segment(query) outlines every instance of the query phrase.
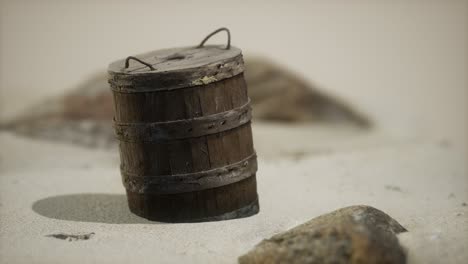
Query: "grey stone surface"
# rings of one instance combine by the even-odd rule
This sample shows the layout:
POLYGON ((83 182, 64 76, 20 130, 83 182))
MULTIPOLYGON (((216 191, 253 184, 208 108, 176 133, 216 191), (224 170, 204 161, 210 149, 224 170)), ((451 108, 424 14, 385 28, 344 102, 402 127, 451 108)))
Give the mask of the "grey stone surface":
POLYGON ((381 211, 369 206, 350 206, 318 217, 283 233, 278 234, 263 241, 247 254, 239 258, 239 263, 243 264, 262 263, 406 263, 406 253, 399 244, 396 234, 407 231, 403 226, 386 214, 381 211))

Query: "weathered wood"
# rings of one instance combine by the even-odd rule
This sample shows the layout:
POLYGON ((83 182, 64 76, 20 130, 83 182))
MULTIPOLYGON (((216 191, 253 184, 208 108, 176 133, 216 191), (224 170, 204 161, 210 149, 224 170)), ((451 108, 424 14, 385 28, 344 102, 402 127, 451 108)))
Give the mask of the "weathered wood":
POLYGON ((144 123, 126 123, 114 122, 114 126, 117 137, 120 141, 141 142, 145 142, 160 141, 199 137, 222 132, 238 127, 249 122, 252 119, 250 103, 249 102, 239 107, 219 113, 205 116, 164 122, 144 123))
POLYGON ((258 213, 258 201, 256 189, 256 177, 250 177, 242 181, 216 188, 192 192, 176 194, 143 194, 127 191, 127 196, 130 208, 133 213, 151 220, 170 222, 192 222, 222 220, 250 216, 258 213))
POLYGON ((145 66, 137 62, 131 64, 129 68, 124 68, 124 60, 119 60, 110 64, 108 69, 110 86, 114 91, 131 93, 140 92, 144 92, 165 91, 207 84, 230 78, 243 72, 244 67, 241 50, 232 46, 228 51, 220 46, 204 46, 203 48, 189 47, 161 50, 159 50, 135 56, 152 65, 156 70, 151 70, 145 66))
POLYGON ((144 66, 137 66, 137 62, 124 70, 122 60, 110 65, 109 70, 110 76, 109 82, 113 91, 115 110, 115 129, 120 142, 121 168, 123 183, 126 188, 130 210, 136 214, 152 220, 176 222, 218 220, 249 216, 258 212, 258 202, 255 175, 257 168, 255 152, 253 148, 250 122, 251 116, 247 88, 243 74, 243 62, 240 50, 232 47, 229 51, 218 47, 209 46, 205 48, 194 48, 172 49, 150 53, 139 58, 153 66, 157 70, 152 70, 144 66))
MULTIPOLYGON (((256 155, 254 153, 248 157, 235 163, 224 166, 220 166, 216 168, 193 173, 187 173, 189 167, 184 164, 180 168, 172 169, 173 175, 165 175, 149 176, 125 171, 124 169, 121 171, 125 188, 130 191, 140 193, 170 194, 209 189, 226 185, 237 182, 250 177, 256 172, 257 168, 256 155)), ((178 159, 171 158, 171 161, 176 160, 178 159)))

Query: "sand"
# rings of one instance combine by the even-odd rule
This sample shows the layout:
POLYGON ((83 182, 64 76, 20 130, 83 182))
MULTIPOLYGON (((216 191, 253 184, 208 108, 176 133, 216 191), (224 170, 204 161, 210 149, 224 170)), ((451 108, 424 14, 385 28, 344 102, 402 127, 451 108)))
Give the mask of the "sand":
POLYGON ((329 126, 294 127, 254 123, 254 143, 259 155, 258 187, 261 212, 253 217, 222 222, 191 224, 165 224, 148 222, 129 213, 118 171, 118 156, 116 152, 97 151, 68 145, 26 139, 0 131, 0 263, 235 263, 237 257, 265 238, 337 208, 357 204, 371 205, 389 214, 410 231, 400 235, 400 242, 408 249, 409 263, 468 263, 468 210, 468 172, 466 162, 468 157, 467 78, 467 1, 408 1, 404 3, 365 1, 299 1, 295 4, 271 1, 267 11, 264 3, 258 2, 241 5, 237 2, 183 3, 166 1, 134 3, 117 1, 112 4, 86 1, 59 5, 52 1, 30 2, 27 9, 22 1, 2 1, 1 62, 1 117, 6 118, 49 96, 62 93, 116 58, 153 49, 197 43, 205 34, 225 22, 233 34, 233 43, 248 53, 260 53, 269 56, 322 87, 354 104, 376 121, 377 129, 367 133, 329 126), (93 236, 86 240, 67 241, 48 236, 57 233, 87 234, 93 232, 93 236), (177 15, 181 22, 167 25, 177 15), (46 67, 33 66, 46 61, 46 67))
POLYGON ((377 129, 371 132, 363 132, 342 127, 312 126, 289 127, 258 123, 254 125, 255 142, 259 158, 258 183, 261 211, 258 215, 249 218, 218 222, 190 224, 173 224, 150 222, 133 215, 128 211, 118 169, 118 152, 93 150, 69 145, 27 139, 8 133, 1 133, 0 224, 0 260, 4 263, 208 263, 235 263, 237 258, 263 239, 327 212, 341 207, 358 204, 370 205, 387 212, 411 232, 401 235, 401 242, 409 251, 409 263, 461 263, 468 258, 468 252, 462 248, 467 246, 468 208, 462 204, 468 202, 468 184, 463 149, 454 142, 412 137, 392 136, 377 129), (48 236, 56 233, 77 234, 95 233, 87 240, 63 240, 48 236))

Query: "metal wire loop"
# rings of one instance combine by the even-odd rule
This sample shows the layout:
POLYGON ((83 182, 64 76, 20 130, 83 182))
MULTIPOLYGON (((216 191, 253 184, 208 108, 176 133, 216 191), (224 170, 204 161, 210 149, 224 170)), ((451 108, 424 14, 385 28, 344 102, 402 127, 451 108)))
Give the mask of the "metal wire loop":
POLYGON ((210 38, 214 35, 222 31, 226 31, 227 35, 227 43, 226 48, 227 50, 230 49, 231 45, 231 37, 229 29, 225 27, 223 27, 216 30, 204 38, 200 44, 199 44, 197 48, 201 48, 209 38, 210 38))
POLYGON ((129 62, 130 60, 134 60, 148 67, 153 71, 155 70, 155 69, 152 65, 137 58, 132 56, 130 56, 126 58, 125 63, 125 68, 127 69, 129 66, 129 62))

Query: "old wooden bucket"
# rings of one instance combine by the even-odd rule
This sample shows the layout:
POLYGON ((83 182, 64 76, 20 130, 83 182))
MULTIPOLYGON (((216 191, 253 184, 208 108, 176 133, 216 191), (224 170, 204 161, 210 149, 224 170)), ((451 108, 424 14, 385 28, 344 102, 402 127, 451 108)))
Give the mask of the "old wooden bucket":
POLYGON ((256 186, 257 161, 252 141, 250 101, 247 94, 247 87, 243 75, 244 68, 241 50, 230 45, 230 34, 226 28, 221 28, 205 38, 199 46, 159 50, 117 61, 108 65, 109 81, 113 94, 115 110, 114 126, 117 137, 120 142, 121 174, 127 193, 129 207, 132 212, 147 219, 172 222, 185 222, 219 220, 243 217, 255 214, 259 210, 256 186), (219 31, 227 31, 228 41, 226 46, 204 45, 207 39, 219 31))

